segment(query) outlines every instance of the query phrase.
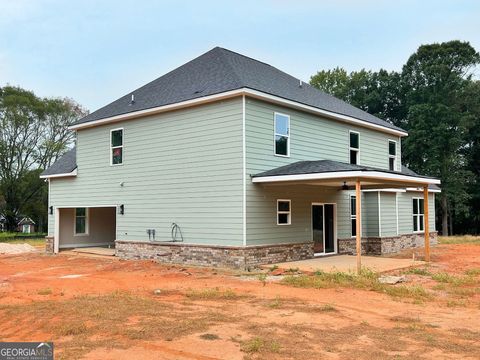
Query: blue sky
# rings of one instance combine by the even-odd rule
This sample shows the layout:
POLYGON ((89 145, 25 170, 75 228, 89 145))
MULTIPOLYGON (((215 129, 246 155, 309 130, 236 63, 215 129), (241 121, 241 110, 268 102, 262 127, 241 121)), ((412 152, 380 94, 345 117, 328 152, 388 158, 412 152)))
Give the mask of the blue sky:
POLYGON ((480 1, 455 0, 447 1, 408 0, 396 1, 351 0, 321 1, 295 0, 181 1, 117 0, 113 1, 67 0, 0 0, 0 86, 7 84, 16 85, 32 90, 39 96, 69 96, 92 111, 108 103, 216 46, 221 46, 269 63, 305 81, 318 70, 340 66, 350 70, 386 68, 397 71, 420 44, 460 39, 468 41, 480 51, 480 1))

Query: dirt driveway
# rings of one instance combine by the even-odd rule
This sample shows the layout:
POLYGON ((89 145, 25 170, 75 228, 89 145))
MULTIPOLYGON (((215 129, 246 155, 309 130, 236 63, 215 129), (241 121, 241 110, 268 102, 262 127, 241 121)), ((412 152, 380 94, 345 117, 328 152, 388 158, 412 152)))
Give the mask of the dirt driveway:
POLYGON ((54 341, 58 359, 385 359, 422 358, 431 359, 480 359, 480 245, 442 245, 433 249, 433 265, 407 272, 408 283, 391 287, 379 286, 370 273, 359 279, 340 274, 308 276, 292 275, 274 277, 256 274, 246 274, 208 269, 168 266, 146 261, 125 261, 67 255, 49 256, 37 253, 0 257, 0 341, 54 341))

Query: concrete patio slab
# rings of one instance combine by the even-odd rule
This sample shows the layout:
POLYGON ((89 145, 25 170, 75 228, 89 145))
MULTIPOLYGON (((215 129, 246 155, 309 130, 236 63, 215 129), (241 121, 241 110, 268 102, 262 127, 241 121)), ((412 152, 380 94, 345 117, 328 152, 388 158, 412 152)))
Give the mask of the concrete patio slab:
MULTIPOLYGON (((336 255, 334 256, 329 256, 317 257, 305 260, 280 263, 263 266, 263 268, 270 268, 275 265, 280 269, 288 270, 294 268, 300 271, 310 273, 317 271, 332 272, 332 271, 351 272, 356 271, 356 257, 349 255, 336 255)), ((423 261, 414 261, 411 259, 402 259, 381 257, 369 256, 362 256, 362 266, 377 272, 386 272, 399 269, 422 265, 426 263, 423 261)))

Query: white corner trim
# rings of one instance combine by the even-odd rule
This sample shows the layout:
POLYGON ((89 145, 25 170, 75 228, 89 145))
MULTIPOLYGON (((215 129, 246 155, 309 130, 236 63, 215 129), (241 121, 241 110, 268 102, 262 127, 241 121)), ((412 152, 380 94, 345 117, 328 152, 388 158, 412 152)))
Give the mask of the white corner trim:
POLYGON ((398 193, 395 193, 395 198, 396 216, 396 234, 399 235, 399 215, 398 198, 399 197, 398 193))
POLYGON ((64 173, 48 175, 41 175, 40 178, 45 179, 57 178, 64 177, 72 177, 77 176, 77 168, 75 168, 72 172, 68 173, 64 173))
POLYGON ((246 203, 247 199, 246 194, 246 103, 245 94, 242 97, 242 196, 243 200, 242 205, 243 203, 242 210, 242 232, 243 246, 246 246, 247 242, 247 235, 246 218, 247 208, 246 203))
POLYGON ((321 109, 294 101, 285 99, 278 96, 271 95, 260 91, 247 88, 243 88, 234 90, 184 101, 172 104, 157 107, 123 114, 93 121, 70 126, 69 130, 75 130, 136 118, 174 110, 186 107, 194 106, 237 96, 244 95, 293 108, 325 116, 337 120, 345 122, 399 136, 408 136, 408 132, 393 129, 380 125, 375 124, 349 116, 321 109))
POLYGON ((379 237, 383 236, 382 235, 382 228, 381 219, 382 221, 381 212, 381 194, 382 193, 378 192, 378 198, 377 196, 378 206, 378 221, 379 237))
POLYGON ((385 173, 380 171, 365 171, 344 171, 321 173, 314 173, 291 175, 280 175, 272 176, 254 177, 252 180, 253 183, 265 183, 291 181, 314 180, 330 180, 334 179, 357 178, 380 180, 401 181, 419 184, 440 184, 440 180, 431 178, 416 177, 407 175, 389 173, 385 173))

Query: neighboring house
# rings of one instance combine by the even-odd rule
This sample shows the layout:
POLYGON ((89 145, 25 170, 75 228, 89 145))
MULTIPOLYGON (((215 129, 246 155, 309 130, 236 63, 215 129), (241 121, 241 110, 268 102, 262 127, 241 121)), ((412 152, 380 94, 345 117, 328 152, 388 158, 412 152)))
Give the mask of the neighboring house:
POLYGON ((160 261, 219 266, 244 267, 264 263, 311 258, 315 254, 354 253, 358 219, 360 215, 363 253, 383 254, 414 246, 423 246, 424 225, 430 225, 432 242, 436 241, 434 218, 434 197, 439 180, 415 174, 401 165, 401 139, 408 134, 404 130, 324 93, 269 65, 225 49, 218 47, 79 120, 70 127, 77 132, 77 145, 41 175, 49 180, 49 250, 56 252, 63 248, 115 244, 116 255, 125 258, 154 258, 160 261), (429 219, 424 219, 424 190, 429 186, 429 219), (361 201, 360 214, 356 213, 356 184, 361 201))
POLYGON ((31 218, 27 217, 22 217, 20 221, 17 224, 17 230, 18 232, 27 233, 34 233, 35 231, 35 223, 31 218))

